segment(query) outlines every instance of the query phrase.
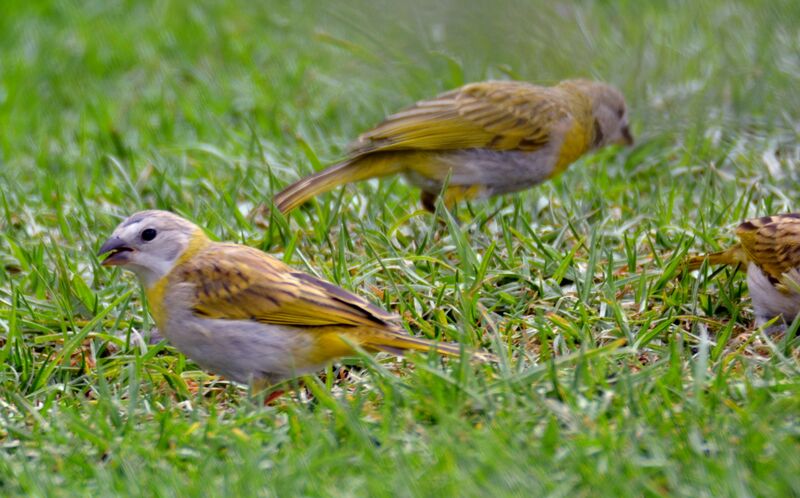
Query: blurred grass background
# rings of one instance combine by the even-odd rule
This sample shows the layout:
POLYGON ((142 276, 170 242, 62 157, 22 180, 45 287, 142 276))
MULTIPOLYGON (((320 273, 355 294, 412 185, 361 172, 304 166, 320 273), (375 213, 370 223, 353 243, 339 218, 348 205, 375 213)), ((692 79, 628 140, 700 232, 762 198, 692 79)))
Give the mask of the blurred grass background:
POLYGON ((688 251, 716 250, 732 242, 732 226, 745 217, 797 209, 800 118, 800 3, 789 1, 455 2, 6 1, 0 3, 0 410, 0 490, 7 495, 115 494, 404 495, 800 495, 797 339, 771 340, 754 331, 744 280, 727 269, 713 278, 670 274, 688 251), (100 268, 93 253, 121 217, 149 207, 177 210, 222 239, 250 243, 402 313, 413 333, 455 339, 494 350, 506 359, 494 370, 428 358, 358 360, 348 379, 308 380, 313 397, 301 391, 265 409, 242 389, 205 374, 165 345, 147 346, 141 338, 153 327, 132 276, 100 268), (341 157, 347 143, 391 111, 469 81, 509 78, 551 84, 568 77, 595 77, 615 84, 627 95, 637 146, 629 150, 609 149, 577 162, 561 178, 525 193, 457 207, 458 224, 443 224, 419 209, 416 191, 397 178, 346 187, 263 229, 246 215, 282 186, 341 157))

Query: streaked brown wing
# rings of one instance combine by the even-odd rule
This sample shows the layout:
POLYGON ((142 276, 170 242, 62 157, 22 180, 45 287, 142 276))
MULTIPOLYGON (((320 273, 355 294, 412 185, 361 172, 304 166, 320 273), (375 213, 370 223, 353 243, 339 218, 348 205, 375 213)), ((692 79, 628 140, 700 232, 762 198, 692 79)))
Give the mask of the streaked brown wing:
POLYGON ((800 267, 800 214, 793 213, 787 214, 761 217, 745 221, 738 227, 736 232, 747 255, 758 266, 774 281, 780 281, 785 273, 800 267))
POLYGON ((396 316, 341 288, 291 268, 274 258, 256 249, 245 246, 230 244, 214 244, 175 270, 178 279, 195 284, 194 312, 205 317, 223 319, 252 319, 265 323, 300 326, 359 325, 384 325, 397 319, 396 316))
MULTIPOLYGON (((571 112, 576 99, 587 99, 583 96, 571 94, 560 89, 537 86, 523 82, 491 81, 470 84, 432 99, 422 101, 410 108, 390 116, 372 130, 361 135, 352 152, 356 156, 376 151, 415 150, 448 150, 464 148, 490 148, 498 150, 535 150, 548 143, 554 124, 571 117, 571 112)), ((587 101, 582 103, 587 110, 591 108, 587 101)))

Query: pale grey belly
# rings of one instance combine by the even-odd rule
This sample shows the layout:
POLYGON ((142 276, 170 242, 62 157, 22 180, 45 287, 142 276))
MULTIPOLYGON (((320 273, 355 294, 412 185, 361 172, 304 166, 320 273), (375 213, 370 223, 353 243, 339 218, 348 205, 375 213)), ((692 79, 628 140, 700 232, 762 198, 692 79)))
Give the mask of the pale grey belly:
POLYGON ((265 380, 273 383, 288 378, 323 369, 323 364, 309 364, 304 361, 313 350, 314 345, 309 335, 290 327, 267 325, 248 320, 219 320, 185 316, 182 320, 173 320, 163 332, 172 345, 203 368, 237 382, 246 383, 256 380, 265 380))
POLYGON ((762 271, 754 264, 750 262, 747 272, 747 281, 756 318, 756 326, 761 326, 776 317, 780 317, 775 325, 780 327, 791 323, 800 311, 800 295, 793 293, 784 293, 777 290, 762 271))
POLYGON ((450 176, 448 186, 465 186, 480 185, 484 187, 483 192, 487 196, 519 191, 529 188, 544 181, 550 177, 555 164, 555 155, 551 147, 532 152, 512 151, 497 151, 485 149, 468 149, 453 151, 439 152, 438 158, 442 166, 434 175, 428 176, 409 169, 405 174, 410 183, 429 193, 438 194, 441 190, 448 173, 450 176))

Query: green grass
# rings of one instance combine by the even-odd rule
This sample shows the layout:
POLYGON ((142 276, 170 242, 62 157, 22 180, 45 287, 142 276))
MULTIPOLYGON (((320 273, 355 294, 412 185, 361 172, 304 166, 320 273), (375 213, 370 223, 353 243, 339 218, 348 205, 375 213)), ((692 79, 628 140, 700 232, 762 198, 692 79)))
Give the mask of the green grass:
POLYGON ((732 227, 743 218, 798 209, 800 102, 800 5, 794 0, 640 2, 370 2, 12 1, 0 5, 0 495, 400 495, 573 495, 784 496, 800 494, 800 388, 797 338, 770 339, 755 331, 743 276, 724 269, 712 278, 669 274, 688 252, 716 250, 732 242, 732 227), (153 326, 133 276, 99 267, 95 251, 122 216, 152 207, 174 210, 205 226, 216 238, 252 244, 403 314, 411 332, 489 348, 504 358, 495 368, 424 357, 357 359, 347 379, 307 379, 309 387, 264 408, 243 389, 206 374, 167 345, 147 346, 143 339, 153 326), (245 216, 284 185, 340 157, 349 141, 393 110, 468 81, 511 77, 548 84, 575 75, 603 79, 618 85, 628 98, 637 145, 629 150, 607 149, 577 162, 561 178, 524 193, 456 207, 453 224, 420 211, 416 191, 397 178, 341 188, 264 229, 245 216))

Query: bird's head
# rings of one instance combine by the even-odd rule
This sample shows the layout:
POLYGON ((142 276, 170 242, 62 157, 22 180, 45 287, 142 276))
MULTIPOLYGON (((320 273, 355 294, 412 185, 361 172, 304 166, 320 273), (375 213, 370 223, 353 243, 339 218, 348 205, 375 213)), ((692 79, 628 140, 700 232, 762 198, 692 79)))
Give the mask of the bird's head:
POLYGON ((131 216, 118 225, 109 239, 105 241, 98 251, 98 257, 107 254, 101 265, 108 266, 120 266, 135 273, 147 289, 170 272, 178 260, 190 249, 197 249, 210 241, 198 226, 170 212, 153 210, 139 212, 131 216))
POLYGON ((588 96, 592 103, 592 113, 594 120, 594 134, 593 147, 597 148, 612 144, 633 145, 634 140, 629 128, 626 103, 622 94, 614 87, 605 83, 587 80, 568 80, 562 83, 563 87, 573 88, 588 96))

